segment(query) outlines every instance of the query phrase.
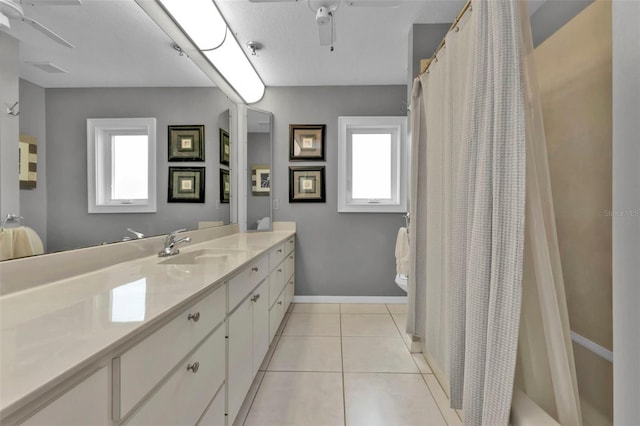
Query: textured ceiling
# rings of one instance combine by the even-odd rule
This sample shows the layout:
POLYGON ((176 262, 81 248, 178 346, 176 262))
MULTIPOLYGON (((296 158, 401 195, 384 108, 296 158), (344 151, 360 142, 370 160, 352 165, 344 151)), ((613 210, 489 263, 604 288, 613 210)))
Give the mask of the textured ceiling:
MULTIPOLYGON (((307 1, 254 3, 247 0, 215 0, 243 48, 248 40, 259 41, 264 47, 255 56, 248 56, 267 86, 406 84, 409 31, 413 23, 451 23, 464 4, 464 0, 405 0, 397 7, 347 7, 342 0, 336 13, 336 37, 334 53, 319 45, 314 13, 308 8, 307 1)), ((22 22, 12 21, 11 34, 20 40, 21 77, 44 87, 116 87, 209 86, 213 85, 186 56, 181 56, 171 47, 172 42, 139 7, 133 0, 84 0, 82 6, 24 6, 25 13, 41 22, 75 45, 75 49, 64 48, 22 22), (34 67, 26 62, 49 62, 69 72, 65 74, 50 74, 34 67)), ((535 0, 534 10, 544 0, 535 0)))

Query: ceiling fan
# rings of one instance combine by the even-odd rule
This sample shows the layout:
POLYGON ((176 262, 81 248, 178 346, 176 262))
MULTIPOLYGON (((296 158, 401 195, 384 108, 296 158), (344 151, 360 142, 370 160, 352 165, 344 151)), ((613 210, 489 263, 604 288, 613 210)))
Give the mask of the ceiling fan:
MULTIPOLYGON (((305 0, 311 12, 315 14, 315 19, 318 30, 320 46, 330 46, 330 51, 334 51, 333 44, 336 40, 335 18, 336 12, 342 2, 348 7, 398 7, 402 0, 305 0)), ((274 2, 296 2, 300 0, 248 0, 251 2, 259 3, 274 2)))
POLYGON ((39 31, 54 41, 68 48, 74 48, 74 46, 62 37, 36 20, 24 14, 23 6, 49 6, 72 5, 82 5, 81 0, 0 0, 0 30, 6 31, 11 29, 11 20, 18 20, 26 23, 35 29, 39 31))

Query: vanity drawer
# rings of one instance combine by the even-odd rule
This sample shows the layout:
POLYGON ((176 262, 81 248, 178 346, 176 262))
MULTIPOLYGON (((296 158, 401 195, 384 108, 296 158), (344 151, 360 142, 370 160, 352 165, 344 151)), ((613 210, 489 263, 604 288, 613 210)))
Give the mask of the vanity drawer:
POLYGON ((295 249, 295 236, 293 236, 284 243, 285 247, 285 255, 290 253, 294 251, 295 249))
POLYGON ((284 262, 285 281, 286 280, 287 280, 294 274, 295 270, 295 252, 294 254, 293 252, 289 254, 284 262))
POLYGON ((200 420, 197 426, 225 426, 225 387, 221 386, 213 400, 200 420))
POLYGON ((219 327, 198 349, 181 362, 177 368, 163 385, 127 420, 126 425, 195 425, 207 407, 215 391, 224 382, 225 374, 225 327, 219 327))
POLYGON ((51 424, 68 425, 105 425, 110 424, 108 402, 109 379, 107 369, 103 367, 37 413, 25 421, 22 425, 30 426, 51 424))
POLYGON ((114 405, 114 416, 116 420, 125 416, 159 381, 217 325, 225 319, 225 287, 221 286, 212 293, 183 312, 160 329, 114 360, 114 385, 113 393, 114 405), (119 388, 115 384, 120 383, 119 388))
POLYGON ((269 312, 269 321, 270 337, 270 341, 274 341, 273 340, 281 323, 285 313, 286 312, 284 304, 284 290, 279 296, 274 304, 271 308, 269 312))
POLYGON ((285 296, 284 302, 285 310, 286 311, 288 310, 291 303, 295 294, 295 282, 293 276, 288 282, 284 292, 285 296))
POLYGON ((272 306, 276 301, 286 283, 286 279, 285 266, 283 262, 282 264, 278 265, 274 271, 270 273, 269 284, 269 306, 272 306))
POLYGON ((264 256, 254 262, 244 270, 234 277, 230 279, 228 283, 229 301, 229 311, 233 310, 238 305, 263 279, 267 277, 269 270, 269 256, 264 256))
POLYGON ((285 244, 279 244, 271 250, 269 254, 269 258, 270 270, 274 270, 280 263, 285 257, 285 244))

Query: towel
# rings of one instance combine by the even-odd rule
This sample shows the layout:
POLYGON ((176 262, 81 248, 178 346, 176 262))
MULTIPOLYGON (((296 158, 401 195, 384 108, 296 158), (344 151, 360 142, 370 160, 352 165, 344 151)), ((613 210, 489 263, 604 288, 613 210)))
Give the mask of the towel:
POLYGON ((31 228, 24 226, 13 228, 4 228, 0 230, 0 260, 5 260, 40 254, 43 254, 43 245, 41 240, 35 231, 31 228))
POLYGON ((396 243, 395 251, 396 261, 396 270, 397 274, 404 275, 409 275, 410 263, 410 249, 409 244, 408 231, 406 227, 401 227, 398 232, 396 243))
POLYGON ((271 221, 270 217, 262 217, 264 218, 258 220, 257 223, 257 230, 269 230, 271 226, 271 221))

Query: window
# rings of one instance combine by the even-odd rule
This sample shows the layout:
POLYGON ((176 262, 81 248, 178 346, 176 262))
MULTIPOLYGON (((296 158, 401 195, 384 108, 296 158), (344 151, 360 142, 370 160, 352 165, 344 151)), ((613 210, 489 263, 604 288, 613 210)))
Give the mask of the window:
POLYGON ((88 176, 88 213, 143 213, 156 211, 156 122, 155 118, 134 118, 130 119, 87 119, 88 176))
POLYGON ((338 212, 406 212, 407 200, 406 117, 339 117, 339 189, 338 212))

